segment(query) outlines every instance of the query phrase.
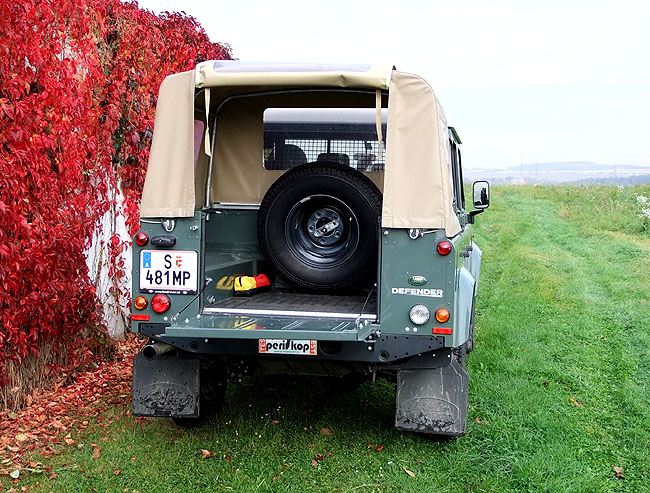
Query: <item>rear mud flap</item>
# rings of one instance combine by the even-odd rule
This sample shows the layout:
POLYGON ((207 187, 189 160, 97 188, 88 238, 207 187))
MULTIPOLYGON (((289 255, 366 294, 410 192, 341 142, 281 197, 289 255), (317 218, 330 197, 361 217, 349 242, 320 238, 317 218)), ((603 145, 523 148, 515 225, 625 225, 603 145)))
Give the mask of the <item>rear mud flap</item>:
POLYGON ((133 366, 133 385, 132 414, 136 416, 165 417, 186 417, 190 418, 199 416, 199 395, 200 383, 199 379, 200 363, 199 359, 182 359, 173 354, 164 354, 148 360, 142 354, 138 354, 134 357, 133 366))
POLYGON ((396 428, 405 431, 451 436, 462 436, 466 433, 467 404, 469 375, 453 358, 451 364, 445 367, 429 369, 407 369, 399 370, 397 374, 397 395, 396 428))

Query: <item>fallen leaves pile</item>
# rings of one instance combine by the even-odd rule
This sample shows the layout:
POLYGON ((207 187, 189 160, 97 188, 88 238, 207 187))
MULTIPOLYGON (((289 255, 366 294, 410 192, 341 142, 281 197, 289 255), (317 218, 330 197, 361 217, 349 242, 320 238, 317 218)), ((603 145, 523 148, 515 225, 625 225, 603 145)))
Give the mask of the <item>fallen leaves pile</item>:
POLYGON ((59 374, 48 389, 41 389, 33 392, 27 400, 28 406, 18 412, 0 411, 0 474, 16 478, 20 475, 20 470, 33 470, 42 468, 41 462, 34 462, 34 458, 40 454, 45 457, 61 453, 61 445, 71 446, 76 445, 73 435, 87 428, 91 417, 101 417, 101 413, 110 405, 127 405, 130 400, 130 392, 132 373, 132 357, 143 343, 135 336, 130 334, 125 341, 117 341, 115 361, 103 361, 95 362, 92 369, 85 371, 77 371, 73 368, 69 368, 59 374))

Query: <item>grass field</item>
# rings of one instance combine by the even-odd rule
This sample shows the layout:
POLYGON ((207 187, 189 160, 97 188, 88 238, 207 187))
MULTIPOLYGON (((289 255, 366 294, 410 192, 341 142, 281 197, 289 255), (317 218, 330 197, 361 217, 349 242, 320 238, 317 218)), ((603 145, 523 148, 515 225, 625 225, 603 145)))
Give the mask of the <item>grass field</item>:
POLYGON ((476 241, 485 251, 478 306, 476 349, 468 359, 470 382, 468 434, 462 438, 445 442, 394 431, 394 389, 389 383, 369 384, 350 394, 330 396, 312 379, 251 378, 229 388, 226 405, 214 422, 199 430, 183 431, 168 420, 137 420, 118 407, 75 438, 78 445, 64 448, 47 474, 27 474, 15 485, 5 476, 0 482, 4 489, 26 486, 32 491, 192 491, 481 492, 485 491, 584 492, 650 491, 650 239, 635 195, 650 196, 650 188, 494 187, 490 210, 477 217, 476 241), (623 477, 616 478, 615 466, 623 477))

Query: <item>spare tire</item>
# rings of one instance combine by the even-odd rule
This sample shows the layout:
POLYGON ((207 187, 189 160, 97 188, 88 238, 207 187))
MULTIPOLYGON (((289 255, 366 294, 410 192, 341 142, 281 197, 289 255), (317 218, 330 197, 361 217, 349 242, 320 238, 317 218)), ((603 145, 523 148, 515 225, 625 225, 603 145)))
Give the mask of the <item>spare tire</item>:
POLYGON ((379 218, 381 211, 382 195, 372 181, 358 171, 339 165, 319 162, 298 166, 288 171, 275 181, 266 194, 261 204, 258 219, 258 240, 263 253, 280 273, 289 281, 297 286, 311 290, 333 290, 351 287, 369 279, 368 274, 376 271, 379 230, 379 218))

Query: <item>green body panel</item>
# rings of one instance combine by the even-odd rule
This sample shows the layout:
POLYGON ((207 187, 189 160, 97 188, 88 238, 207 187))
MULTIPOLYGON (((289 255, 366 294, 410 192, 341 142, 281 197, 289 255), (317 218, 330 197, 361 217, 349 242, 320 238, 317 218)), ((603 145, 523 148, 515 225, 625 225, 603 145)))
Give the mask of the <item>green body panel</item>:
POLYGON ((436 231, 411 240, 407 229, 382 229, 380 317, 382 332, 396 334, 432 335, 433 326, 449 328, 454 317, 453 311, 454 265, 454 250, 448 256, 441 256, 436 249, 438 243, 446 238, 443 231, 436 231), (431 316, 428 322, 421 326, 416 326, 409 320, 409 311, 415 304, 422 304, 429 309, 431 316), (438 308, 447 308, 451 313, 450 321, 440 325, 434 318, 435 313, 438 308), (408 280, 414 276, 423 276, 426 280, 425 284, 413 287, 408 280), (421 296, 414 293, 430 293, 442 290, 441 297, 421 296))
POLYGON ((258 213, 256 208, 241 209, 220 208, 206 213, 205 231, 206 245, 206 250, 229 252, 235 252, 240 254, 261 255, 259 248, 257 234, 257 219, 258 213))
MULTIPOLYGON (((199 300, 197 294, 168 294, 171 301, 171 307, 169 311, 163 314, 158 314, 151 309, 151 299, 154 294, 146 294, 140 291, 139 281, 140 277, 140 251, 145 250, 166 250, 171 251, 178 250, 197 251, 199 255, 198 291, 201 291, 203 278, 201 275, 203 255, 201 246, 202 224, 202 214, 197 211, 193 218, 177 218, 174 230, 170 233, 165 230, 159 220, 153 219, 142 220, 140 231, 147 233, 150 239, 157 235, 170 234, 178 239, 174 248, 159 248, 149 244, 143 247, 133 244, 133 261, 132 294, 134 298, 141 294, 147 297, 149 304, 144 310, 133 310, 134 314, 150 316, 150 322, 159 323, 170 323, 172 316, 182 310, 186 305, 190 304, 182 313, 182 317, 196 317, 199 313, 199 300)), ((132 331, 137 332, 137 321, 132 321, 132 331)))
POLYGON ((253 276, 264 272, 266 265, 258 244, 257 233, 257 209, 231 209, 223 208, 206 213, 205 230, 205 276, 213 280, 205 289, 202 295, 202 303, 204 307, 208 307, 232 296, 232 292, 234 277, 241 275, 253 276))
MULTIPOLYGON (((452 252, 445 257, 437 253, 437 244, 447 238, 442 230, 428 231, 412 240, 407 229, 382 229, 378 273, 379 283, 377 321, 299 316, 252 316, 238 314, 210 313, 211 308, 232 295, 232 283, 236 275, 253 275, 270 272, 259 248, 257 237, 257 212, 255 208, 224 208, 203 212, 197 211, 193 218, 177 218, 175 230, 168 234, 157 220, 143 222, 141 230, 149 235, 172 234, 178 239, 176 245, 169 250, 193 250, 199 252, 199 292, 205 282, 203 292, 193 294, 168 294, 173 306, 164 314, 157 314, 149 307, 136 313, 150 316, 149 322, 171 324, 165 330, 165 336, 216 339, 241 339, 280 338, 352 341, 364 340, 373 332, 419 336, 432 336, 434 327, 452 329, 452 335, 444 335, 446 347, 458 346, 467 339, 472 300, 475 293, 477 270, 480 263, 480 250, 465 257, 460 254, 471 244, 471 226, 467 226, 450 241, 453 247, 452 252), (409 310, 416 304, 426 305, 432 315, 425 325, 417 326, 409 320, 409 310), (435 321, 435 311, 444 307, 450 311, 450 321, 443 323, 435 321)), ((149 245, 141 247, 133 245, 133 297, 143 294, 150 300, 153 295, 139 291, 140 250, 156 248, 149 245)), ((133 321, 133 331, 137 331, 138 321, 133 321)))
POLYGON ((453 253, 455 263, 454 282, 454 297, 453 301, 454 307, 454 315, 452 320, 453 330, 450 340, 450 346, 456 347, 464 343, 468 338, 472 304, 474 293, 475 279, 469 268, 473 248, 471 240, 471 225, 465 225, 462 231, 451 240, 453 247, 453 253))

